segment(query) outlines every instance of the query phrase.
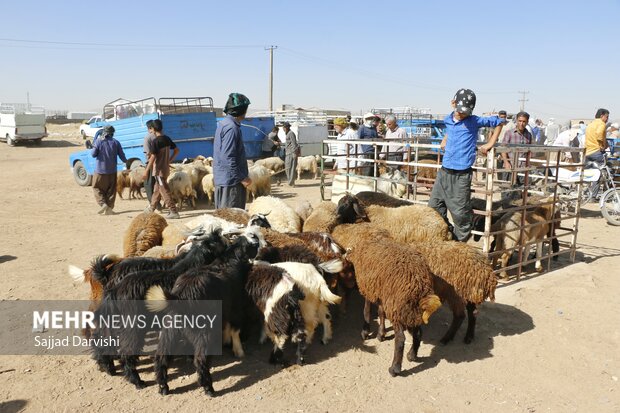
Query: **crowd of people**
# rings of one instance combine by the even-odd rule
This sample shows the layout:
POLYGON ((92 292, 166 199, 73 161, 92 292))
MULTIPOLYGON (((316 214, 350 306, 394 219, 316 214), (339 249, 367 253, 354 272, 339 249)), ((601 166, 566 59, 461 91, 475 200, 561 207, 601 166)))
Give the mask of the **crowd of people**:
MULTIPOLYGON (((539 118, 530 125, 530 115, 524 111, 519 112, 509 122, 506 110, 499 111, 497 115, 481 117, 472 114, 476 104, 476 95, 471 89, 458 89, 451 102, 453 111, 444 118, 445 133, 441 143, 443 153, 442 166, 439 170, 430 196, 429 205, 435 209, 448 221, 447 210, 454 220, 450 225, 456 240, 467 241, 471 233, 473 214, 470 201, 472 174, 477 150, 484 155, 497 142, 504 144, 570 146, 585 147, 586 161, 602 162, 610 146, 608 140, 618 138, 618 124, 608 125, 609 110, 598 109, 593 120, 587 127, 584 121, 565 131, 551 118, 545 126, 539 118), (478 147, 480 136, 485 136, 484 143, 478 147)), ((246 189, 251 183, 248 171, 248 164, 239 123, 245 118, 250 102, 242 93, 230 93, 224 109, 226 116, 218 125, 214 141, 213 168, 216 208, 246 208, 246 189)), ((407 160, 402 145, 390 145, 389 141, 402 142, 408 139, 408 133, 398 125, 398 120, 393 114, 383 118, 370 112, 365 114, 360 125, 350 118, 338 118, 334 120, 334 127, 338 135, 337 140, 360 140, 368 143, 338 145, 337 155, 349 155, 338 157, 333 165, 335 169, 348 171, 353 168, 358 174, 371 175, 375 172, 371 162, 364 162, 375 158, 375 146, 369 142, 383 140, 388 142, 381 147, 379 158, 394 161, 407 160)), ((179 152, 172 140, 162 132, 164 127, 159 119, 147 122, 148 133, 144 140, 144 150, 147 162, 144 179, 149 204, 145 210, 151 212, 161 208, 160 199, 170 211, 166 218, 176 220, 179 216, 166 180, 170 172, 170 164, 179 152)), ((114 127, 108 126, 103 129, 100 139, 96 139, 91 155, 97 159, 93 187, 100 214, 113 214, 116 183, 116 159, 126 160, 120 143, 114 139, 114 127)), ((276 154, 284 159, 288 185, 295 187, 296 165, 300 152, 300 146, 289 122, 283 122, 266 136, 262 148, 263 158, 276 154), (285 136, 284 143, 278 136, 280 126, 285 136)), ((512 169, 516 161, 510 153, 503 153, 500 158, 504 168, 512 169)))

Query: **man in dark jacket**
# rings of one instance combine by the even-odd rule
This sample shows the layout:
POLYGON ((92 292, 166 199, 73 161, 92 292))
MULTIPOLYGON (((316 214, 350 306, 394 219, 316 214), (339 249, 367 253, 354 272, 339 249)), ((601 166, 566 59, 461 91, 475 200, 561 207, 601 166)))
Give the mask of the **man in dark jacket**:
POLYGON ((115 202, 117 177, 117 157, 126 163, 127 161, 120 143, 113 137, 115 131, 113 126, 105 126, 100 135, 94 142, 91 154, 96 160, 96 165, 92 183, 95 199, 101 207, 97 214, 110 215, 115 214, 113 210, 115 202))
POLYGON ((234 207, 244 209, 246 201, 246 189, 251 183, 248 172, 247 160, 241 134, 240 123, 245 117, 250 102, 248 98, 242 94, 236 93, 231 93, 225 106, 224 112, 228 115, 217 126, 214 142, 213 169, 215 189, 215 205, 217 209, 234 207))

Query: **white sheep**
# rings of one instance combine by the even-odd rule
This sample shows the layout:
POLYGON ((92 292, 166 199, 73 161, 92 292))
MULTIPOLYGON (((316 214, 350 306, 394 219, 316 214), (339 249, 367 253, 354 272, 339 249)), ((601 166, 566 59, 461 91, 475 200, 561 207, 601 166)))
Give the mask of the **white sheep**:
POLYGON ((167 180, 173 201, 178 204, 179 209, 182 205, 183 201, 187 201, 195 209, 197 194, 192 185, 192 181, 189 175, 182 171, 176 171, 169 176, 167 180))
POLYGON ((252 199, 256 199, 257 197, 269 195, 271 194, 271 171, 263 165, 253 165, 248 168, 249 176, 252 182, 247 188, 247 203, 252 199))
POLYGON ((318 167, 317 163, 320 158, 318 155, 308 155, 310 156, 299 157, 297 160, 297 179, 300 180, 301 178, 301 173, 308 171, 314 174, 313 179, 317 179, 318 173, 318 167))
POLYGON ((301 232, 301 219, 295 211, 282 200, 271 196, 263 196, 257 198, 248 206, 248 214, 253 215, 260 214, 268 216, 268 220, 274 230, 281 232, 301 232))
POLYGON ((202 190, 206 195, 208 199, 208 204, 213 204, 214 202, 214 193, 215 189, 214 180, 214 175, 211 173, 204 176, 201 183, 202 190))
MULTIPOLYGON (((276 176, 285 170, 285 165, 283 160, 278 157, 268 157, 270 158, 260 159, 255 161, 253 165, 260 165, 265 167, 273 172, 272 176, 273 175, 277 175, 276 176)), ((277 181, 277 184, 280 185, 280 179, 276 177, 277 181)))

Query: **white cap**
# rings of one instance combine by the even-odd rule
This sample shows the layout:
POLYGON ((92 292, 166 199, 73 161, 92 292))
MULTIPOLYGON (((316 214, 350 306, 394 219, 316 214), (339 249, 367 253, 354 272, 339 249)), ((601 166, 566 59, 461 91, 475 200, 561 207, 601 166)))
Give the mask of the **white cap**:
POLYGON ((370 112, 369 112, 364 115, 364 119, 374 118, 378 118, 379 117, 374 114, 370 112))
POLYGON ((620 129, 620 128, 619 124, 615 122, 616 123, 613 123, 609 126, 612 128, 620 129))

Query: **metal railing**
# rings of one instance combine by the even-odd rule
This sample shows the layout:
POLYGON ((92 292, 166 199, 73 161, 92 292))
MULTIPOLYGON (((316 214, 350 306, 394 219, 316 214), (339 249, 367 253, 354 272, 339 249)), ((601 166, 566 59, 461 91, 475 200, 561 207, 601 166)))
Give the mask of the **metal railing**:
MULTIPOLYGON (((564 183, 557 179, 561 168, 583 170, 584 149, 579 148, 521 145, 504 145, 491 148, 486 155, 479 155, 473 167, 472 186, 472 198, 479 198, 475 205, 484 204, 484 208, 473 208, 474 214, 484 220, 484 231, 473 230, 472 234, 481 236, 480 250, 490 259, 515 251, 517 255, 517 263, 505 267, 504 270, 516 270, 517 280, 524 271, 524 266, 537 260, 523 256, 525 250, 538 241, 528 239, 533 227, 546 224, 550 230, 542 242, 547 251, 540 259, 546 263, 546 270, 550 270, 552 257, 567 254, 574 263, 581 205, 582 177, 576 182, 564 183), (521 241, 516 247, 497 251, 491 251, 492 240, 498 235, 516 232, 499 227, 496 222, 499 215, 519 213, 520 224, 517 230, 521 241), (546 218, 529 225, 525 218, 535 210, 548 207, 549 213, 546 218), (509 169, 499 165, 498 157, 505 153, 514 161, 509 169), (551 252, 550 244, 556 238, 560 244, 559 252, 551 252), (568 154, 582 162, 567 162, 563 160, 568 154), (497 204, 504 204, 500 210, 497 204)), ((332 201, 345 191, 357 192, 361 189, 377 191, 379 182, 406 185, 406 190, 402 197, 416 204, 427 204, 437 171, 441 166, 441 157, 438 144, 424 144, 413 142, 342 140, 336 142, 341 146, 338 154, 326 154, 324 144, 321 159, 321 198, 325 200, 328 187, 326 176, 333 175, 332 182, 344 186, 339 193, 332 188, 332 201), (391 179, 380 172, 388 168, 400 169, 399 179, 391 179), (360 144, 372 145, 372 153, 362 154, 360 144), (347 161, 343 168, 337 169, 338 160, 347 161), (325 164, 334 161, 334 167, 327 169, 325 164), (389 150, 398 146, 398 151, 389 150)), ((495 269, 496 274, 503 269, 495 269)), ((335 143, 331 140, 324 143, 335 143)))

